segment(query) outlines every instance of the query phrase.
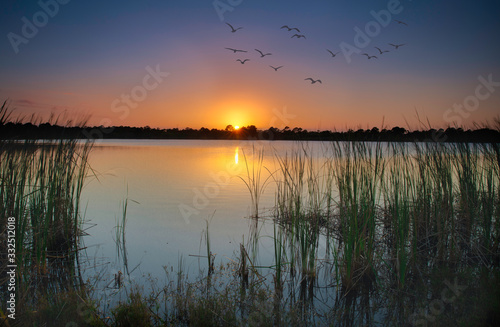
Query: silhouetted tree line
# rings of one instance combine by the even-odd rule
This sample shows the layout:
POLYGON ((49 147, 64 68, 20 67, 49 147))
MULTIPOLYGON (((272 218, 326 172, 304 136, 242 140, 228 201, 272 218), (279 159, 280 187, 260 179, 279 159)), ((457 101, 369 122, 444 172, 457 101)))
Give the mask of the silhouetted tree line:
POLYGON ((197 129, 187 128, 183 129, 173 128, 168 129, 152 128, 148 126, 142 127, 117 126, 113 127, 98 126, 94 127, 67 127, 45 123, 36 125, 31 123, 10 123, 0 124, 0 139, 50 139, 71 138, 83 139, 92 138, 115 139, 215 139, 266 140, 295 140, 344 141, 396 141, 403 142, 426 141, 449 142, 500 143, 500 131, 487 128, 480 128, 472 130, 465 130, 461 128, 433 129, 418 131, 410 131, 400 127, 380 130, 376 127, 368 129, 349 130, 345 132, 329 131, 310 131, 297 127, 292 129, 287 126, 281 129, 274 127, 261 131, 252 125, 236 129, 229 124, 224 130, 203 128, 197 129))

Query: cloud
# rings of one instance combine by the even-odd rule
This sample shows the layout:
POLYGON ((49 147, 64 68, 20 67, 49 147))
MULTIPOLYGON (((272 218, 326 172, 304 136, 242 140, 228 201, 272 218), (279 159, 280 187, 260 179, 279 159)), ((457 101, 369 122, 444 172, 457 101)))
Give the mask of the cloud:
POLYGON ((25 99, 21 99, 17 100, 13 100, 12 103, 15 106, 19 106, 23 108, 27 108, 46 109, 50 109, 51 105, 43 103, 37 102, 31 100, 25 99))
POLYGON ((20 99, 16 100, 13 100, 12 103, 13 105, 18 107, 22 109, 35 109, 49 111, 58 111, 56 112, 72 110, 76 108, 74 107, 61 105, 57 105, 39 102, 34 101, 27 99, 20 99))

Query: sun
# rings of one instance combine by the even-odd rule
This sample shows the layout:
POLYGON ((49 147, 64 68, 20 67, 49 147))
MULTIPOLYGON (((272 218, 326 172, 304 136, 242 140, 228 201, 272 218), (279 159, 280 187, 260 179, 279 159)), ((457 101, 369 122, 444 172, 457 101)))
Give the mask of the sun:
POLYGON ((235 125, 234 128, 236 130, 238 130, 240 127, 241 126, 235 125))

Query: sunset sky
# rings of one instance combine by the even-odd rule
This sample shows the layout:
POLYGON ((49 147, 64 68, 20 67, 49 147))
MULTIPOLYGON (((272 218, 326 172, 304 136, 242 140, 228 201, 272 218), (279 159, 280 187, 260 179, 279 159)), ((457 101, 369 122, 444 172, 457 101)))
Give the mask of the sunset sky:
POLYGON ((311 130, 362 128, 400 126, 418 128, 417 114, 437 128, 456 124, 471 127, 473 123, 487 123, 500 114, 500 2, 496 0, 474 1, 382 1, 210 0, 113 0, 103 1, 85 0, 3 0, 0 5, 0 101, 8 100, 17 114, 28 115, 34 114, 44 119, 53 114, 78 119, 89 116, 89 125, 123 125, 168 128, 223 128, 229 124, 243 126, 253 124, 259 128, 296 126, 311 130), (280 29, 283 25, 299 28, 304 38, 291 38, 296 32, 280 29), (273 54, 262 58, 254 48, 273 54), (244 49, 248 53, 234 53, 226 48, 244 49), (227 23, 243 28, 233 33, 227 23), (313 84, 307 81, 309 77, 323 81, 313 84), (396 49, 388 43, 406 44, 396 49), (381 55, 375 47, 390 51, 381 55), (334 58, 326 49, 340 53, 334 58), (236 59, 251 59, 243 65, 236 59), (379 57, 369 59, 363 53, 379 57), (271 66, 284 66, 276 71, 271 66))

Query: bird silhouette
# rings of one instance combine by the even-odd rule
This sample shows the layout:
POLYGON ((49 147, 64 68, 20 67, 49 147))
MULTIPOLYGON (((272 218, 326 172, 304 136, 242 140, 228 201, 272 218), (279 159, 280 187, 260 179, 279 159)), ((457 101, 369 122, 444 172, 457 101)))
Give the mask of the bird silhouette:
POLYGON ((299 34, 294 34, 291 38, 297 37, 298 38, 307 38, 303 35, 299 34))
POLYGON ((270 67, 274 69, 275 71, 279 71, 277 70, 281 68, 284 66, 274 67, 270 65, 270 67))
POLYGON ((329 49, 325 49, 333 56, 331 57, 334 57, 338 54, 341 52, 334 53, 330 50, 329 49))
POLYGON ((374 58, 377 59, 379 58, 376 56, 371 56, 366 53, 361 54, 367 56, 368 59, 374 58))
POLYGON ((309 77, 309 78, 304 79, 306 80, 310 80, 311 82, 311 84, 316 84, 314 83, 318 82, 322 84, 322 81, 320 79, 314 80, 314 79, 309 77))
POLYGON ((238 61, 242 64, 246 63, 244 62, 251 60, 249 59, 244 59, 243 61, 240 59, 235 60, 238 61))
POLYGON ((231 32, 233 33, 240 29, 244 28, 243 27, 239 27, 235 29, 231 24, 227 23, 226 24, 231 28, 231 32))
POLYGON ((232 53, 241 52, 246 52, 244 53, 248 52, 244 50, 240 50, 231 48, 224 48, 232 51, 234 52, 232 53))
POLYGON ((265 54, 261 51, 257 49, 253 49, 256 51, 260 53, 261 57, 264 57, 268 55, 272 55, 272 53, 267 53, 265 54))
POLYGON ((394 47, 395 47, 396 50, 400 47, 406 44, 394 44, 390 43, 388 44, 394 47))
POLYGON ((400 24, 408 26, 408 24, 402 21, 398 20, 393 20, 396 22, 399 24, 400 24))
POLYGON ((300 30, 297 28, 291 28, 287 25, 282 26, 280 29, 287 28, 288 31, 295 30, 300 33, 300 30))
POLYGON ((373 47, 375 48, 381 53, 379 54, 387 53, 385 52, 389 52, 389 50, 381 50, 381 49, 377 47, 373 47))

